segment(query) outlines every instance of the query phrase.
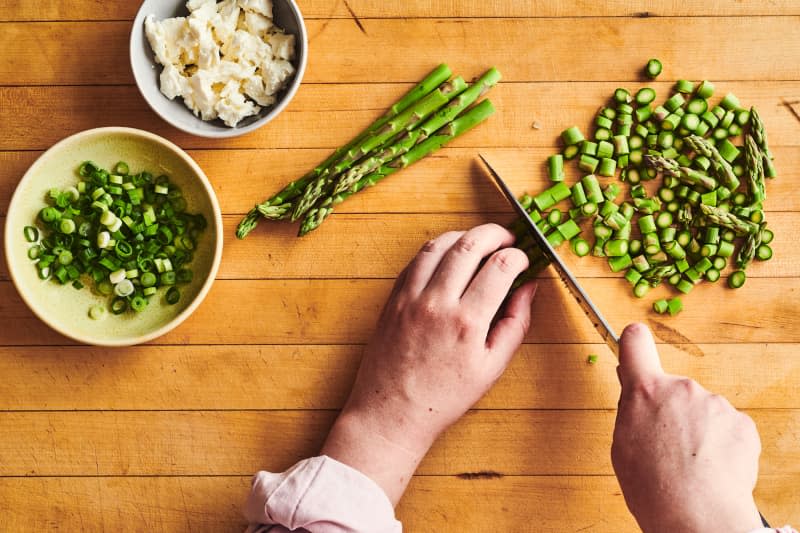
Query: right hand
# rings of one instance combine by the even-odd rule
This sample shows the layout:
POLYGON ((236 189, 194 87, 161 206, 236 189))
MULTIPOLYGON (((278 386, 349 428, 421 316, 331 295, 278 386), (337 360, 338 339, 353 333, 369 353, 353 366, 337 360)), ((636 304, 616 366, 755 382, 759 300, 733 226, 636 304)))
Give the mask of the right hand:
POLYGON ((691 379, 664 374, 654 341, 647 327, 641 324, 631 324, 624 330, 620 343, 619 381, 622 387, 611 453, 613 465, 628 507, 644 533, 676 532, 689 533, 717 531, 744 533, 762 526, 752 493, 757 480, 760 439, 754 423, 748 416, 738 411, 723 397, 712 394, 691 379))
POLYGON ((464 232, 448 232, 427 243, 401 274, 382 313, 374 336, 367 346, 349 399, 322 449, 322 453, 361 471, 380 485, 394 505, 399 500, 415 468, 439 434, 452 424, 485 394, 502 373, 522 342, 530 324, 530 308, 536 284, 528 283, 516 289, 506 301, 506 297, 516 277, 528 267, 528 258, 523 251, 513 248, 514 235, 497 224, 486 224, 464 232))

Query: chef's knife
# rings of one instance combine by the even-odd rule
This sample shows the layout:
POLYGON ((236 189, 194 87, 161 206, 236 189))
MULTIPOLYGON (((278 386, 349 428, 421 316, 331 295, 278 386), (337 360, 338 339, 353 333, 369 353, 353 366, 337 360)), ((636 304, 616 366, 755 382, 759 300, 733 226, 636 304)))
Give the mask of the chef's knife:
POLYGON ((580 305, 582 309, 611 350, 618 357, 619 339, 611 327, 569 270, 556 253, 543 234, 531 219, 526 210, 521 205, 502 179, 483 156, 479 155, 480 159, 486 167, 494 182, 514 209, 517 214, 527 226, 533 239, 544 255, 551 263, 570 292, 580 305))

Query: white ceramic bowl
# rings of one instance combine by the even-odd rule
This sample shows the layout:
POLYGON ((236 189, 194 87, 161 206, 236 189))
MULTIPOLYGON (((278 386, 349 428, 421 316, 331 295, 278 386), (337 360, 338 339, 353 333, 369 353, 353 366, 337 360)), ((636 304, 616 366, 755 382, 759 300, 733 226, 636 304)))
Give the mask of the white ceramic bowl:
POLYGON ((165 334, 185 320, 200 304, 210 289, 218 270, 223 248, 223 233, 221 212, 212 187, 202 170, 185 152, 172 143, 151 133, 131 128, 111 127, 83 131, 58 142, 38 158, 21 179, 13 195, 8 209, 4 239, 5 253, 11 278, 25 303, 43 321, 59 333, 83 343, 104 346, 123 346, 143 343, 165 334), (45 198, 50 188, 55 187, 63 189, 76 184, 80 180, 75 171, 84 160, 91 160, 108 170, 118 161, 127 161, 132 172, 147 170, 152 173, 167 174, 171 182, 180 187, 187 202, 187 212, 203 214, 207 221, 207 227, 199 238, 193 260, 188 266, 194 273, 192 282, 180 286, 181 298, 176 305, 167 305, 158 296, 140 313, 126 312, 119 315, 108 313, 100 321, 88 317, 88 309, 95 304, 109 305, 109 298, 94 292, 91 281, 81 290, 49 280, 39 280, 37 268, 27 255, 30 245, 24 237, 24 227, 34 225, 39 212, 45 205, 45 198))
POLYGON ((223 138, 239 136, 254 131, 272 120, 287 106, 300 86, 307 64, 308 39, 303 17, 294 0, 273 0, 273 13, 275 24, 295 36, 295 60, 292 62, 296 71, 287 87, 277 97, 277 101, 274 105, 263 108, 258 115, 245 118, 234 128, 225 125, 220 119, 205 121, 194 115, 185 105, 181 97, 170 100, 160 92, 159 81, 161 66, 157 64, 145 35, 144 20, 147 15, 152 14, 159 20, 172 17, 188 15, 186 0, 144 0, 133 23, 130 40, 130 61, 137 87, 150 107, 164 120, 173 126, 187 133, 208 138, 223 138))

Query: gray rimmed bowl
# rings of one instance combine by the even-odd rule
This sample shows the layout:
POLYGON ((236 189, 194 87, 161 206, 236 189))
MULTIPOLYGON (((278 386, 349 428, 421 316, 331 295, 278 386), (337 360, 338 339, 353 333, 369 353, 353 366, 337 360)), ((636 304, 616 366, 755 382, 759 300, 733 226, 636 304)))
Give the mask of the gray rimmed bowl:
POLYGON ((162 67, 155 60, 144 30, 144 18, 151 13, 159 20, 189 14, 185 5, 187 0, 144 0, 133 23, 130 40, 130 58, 132 70, 138 89, 148 104, 163 120, 182 131, 202 137, 213 138, 225 138, 243 135, 262 127, 278 115, 290 102, 300 85, 306 68, 308 52, 308 39, 303 17, 295 1, 291 0, 273 0, 273 17, 276 25, 284 29, 286 33, 295 35, 295 58, 292 63, 296 70, 290 83, 278 94, 276 104, 263 108, 259 114, 244 119, 233 128, 226 125, 219 119, 204 121, 193 114, 180 97, 170 100, 160 92, 159 77, 162 67))

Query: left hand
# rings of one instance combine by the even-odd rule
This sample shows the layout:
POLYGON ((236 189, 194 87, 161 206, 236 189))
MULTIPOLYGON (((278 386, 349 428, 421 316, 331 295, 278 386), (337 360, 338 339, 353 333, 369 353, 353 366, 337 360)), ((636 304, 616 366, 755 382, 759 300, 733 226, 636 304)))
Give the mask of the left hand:
POLYGON ((398 501, 413 471, 439 434, 460 417, 485 394, 502 373, 526 334, 530 320, 530 307, 536 285, 529 283, 516 290, 497 316, 515 278, 528 267, 527 255, 512 247, 514 236, 506 229, 494 224, 487 224, 468 231, 447 233, 427 243, 399 277, 379 320, 377 331, 365 349, 363 360, 348 402, 330 434, 322 452, 362 471, 380 484, 394 504, 398 501))

